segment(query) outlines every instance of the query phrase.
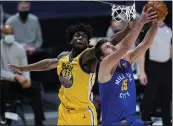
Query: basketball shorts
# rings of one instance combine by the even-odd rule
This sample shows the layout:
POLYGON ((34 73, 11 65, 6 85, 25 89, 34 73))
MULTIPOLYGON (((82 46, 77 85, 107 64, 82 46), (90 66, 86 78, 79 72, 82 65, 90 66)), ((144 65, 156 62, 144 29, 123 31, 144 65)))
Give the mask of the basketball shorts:
POLYGON ((66 108, 61 104, 60 104, 58 112, 58 121, 57 125, 94 125, 92 126, 97 125, 97 116, 95 108, 92 108, 88 106, 88 108, 86 109, 74 110, 70 110, 66 108))
POLYGON ((137 115, 133 115, 131 116, 126 119, 119 121, 115 123, 111 123, 113 122, 109 123, 108 122, 106 123, 103 122, 103 125, 108 125, 121 126, 121 125, 124 126, 147 126, 151 124, 141 120, 140 117, 137 116, 137 115))

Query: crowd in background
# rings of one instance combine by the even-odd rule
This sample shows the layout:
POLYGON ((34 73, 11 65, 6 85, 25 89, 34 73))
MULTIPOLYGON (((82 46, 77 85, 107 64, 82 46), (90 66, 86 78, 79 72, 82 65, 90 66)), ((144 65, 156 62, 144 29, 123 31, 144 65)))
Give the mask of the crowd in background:
MULTIPOLYGON (((43 83, 39 81, 35 81, 34 77, 28 72, 17 74, 12 70, 7 68, 7 64, 25 65, 32 63, 36 60, 38 56, 42 55, 42 52, 46 52, 46 50, 42 49, 42 45, 44 44, 43 35, 47 33, 42 33, 41 26, 38 17, 30 12, 31 6, 30 2, 19 2, 17 8, 17 13, 11 16, 7 16, 7 20, 5 20, 5 24, 2 29, 1 44, 1 74, 0 78, 1 99, 1 122, 5 124, 6 118, 5 120, 6 103, 14 104, 14 101, 19 100, 24 103, 25 96, 28 96, 35 116, 35 125, 43 125, 43 121, 45 120, 44 111, 43 101, 42 100, 44 96, 41 93, 43 83)), ((136 77, 136 81, 143 85, 142 88, 145 90, 141 93, 143 97, 140 102, 142 119, 146 120, 150 120, 151 116, 152 108, 157 105, 154 104, 156 100, 160 105, 156 108, 161 108, 161 115, 163 119, 163 124, 167 124, 171 114, 172 84, 172 61, 171 56, 172 34, 172 30, 164 21, 160 26, 157 34, 151 47, 141 58, 138 63, 134 63, 134 74, 136 77), (162 98, 165 101, 158 102, 158 97, 162 98)), ((110 25, 105 32, 105 36, 98 36, 101 37, 112 38, 115 34, 127 26, 127 22, 122 22, 110 21, 110 25)), ((140 35, 134 47, 139 44, 143 37, 147 31, 149 26, 146 25, 140 35)), ((95 91, 95 99, 96 105, 99 112, 99 95, 98 91, 95 91)), ((97 37, 93 38, 93 39, 97 40, 97 37)), ((57 78, 56 74, 54 78, 57 78)), ((95 90, 99 90, 96 87, 95 90)))

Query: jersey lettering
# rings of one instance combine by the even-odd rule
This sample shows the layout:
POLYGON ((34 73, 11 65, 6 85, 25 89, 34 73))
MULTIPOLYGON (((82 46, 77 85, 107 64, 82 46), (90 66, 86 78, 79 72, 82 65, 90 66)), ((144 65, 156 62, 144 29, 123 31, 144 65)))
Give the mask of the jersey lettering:
POLYGON ((128 89, 128 79, 124 79, 126 80, 123 80, 121 88, 121 92, 119 96, 121 98, 126 98, 131 95, 129 94, 128 89))
POLYGON ((120 82, 124 79, 125 79, 125 77, 122 73, 121 75, 117 77, 115 84, 119 85, 120 82))
POLYGON ((129 80, 125 79, 127 80, 123 80, 122 86, 121 89, 122 91, 126 91, 128 89, 127 85, 127 81, 129 80))
POLYGON ((60 81, 65 88, 70 88, 73 84, 73 77, 72 73, 73 65, 72 67, 70 63, 62 63, 62 69, 60 73, 60 81))

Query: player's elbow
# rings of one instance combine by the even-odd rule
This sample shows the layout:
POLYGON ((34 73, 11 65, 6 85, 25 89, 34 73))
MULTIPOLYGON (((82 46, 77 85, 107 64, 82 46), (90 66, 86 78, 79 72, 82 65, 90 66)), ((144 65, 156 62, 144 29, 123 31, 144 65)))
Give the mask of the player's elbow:
POLYGON ((57 59, 56 61, 53 59, 47 59, 45 64, 44 67, 45 70, 48 70, 56 68, 57 64, 57 59))
POLYGON ((51 60, 50 59, 47 59, 43 60, 43 62, 42 69, 46 70, 47 69, 51 66, 50 65, 51 60))

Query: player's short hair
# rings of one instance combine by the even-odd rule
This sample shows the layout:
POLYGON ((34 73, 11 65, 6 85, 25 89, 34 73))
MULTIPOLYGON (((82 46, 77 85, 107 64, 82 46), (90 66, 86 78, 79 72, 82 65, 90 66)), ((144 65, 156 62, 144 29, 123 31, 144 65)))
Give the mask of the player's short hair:
POLYGON ((81 31, 85 33, 86 34, 88 38, 88 43, 89 41, 93 35, 93 31, 92 33, 93 28, 89 25, 86 25, 82 23, 81 23, 77 25, 72 25, 67 28, 66 33, 67 40, 69 43, 72 39, 73 35, 77 32, 81 31))
POLYGON ((102 39, 100 40, 99 40, 95 46, 95 55, 98 60, 102 60, 99 58, 104 55, 101 49, 101 46, 105 43, 109 41, 106 39, 102 39))

